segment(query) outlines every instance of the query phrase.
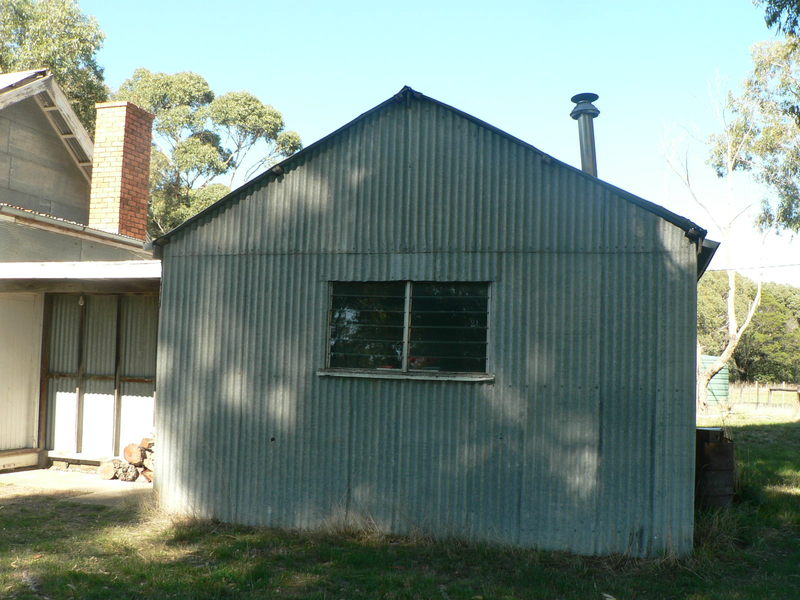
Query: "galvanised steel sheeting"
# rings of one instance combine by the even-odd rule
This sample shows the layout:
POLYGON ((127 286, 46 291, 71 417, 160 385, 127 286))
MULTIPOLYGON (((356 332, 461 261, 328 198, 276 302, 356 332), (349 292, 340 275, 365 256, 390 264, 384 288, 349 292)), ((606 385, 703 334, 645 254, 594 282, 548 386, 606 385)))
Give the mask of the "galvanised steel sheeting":
POLYGON ((48 410, 47 442, 48 448, 56 451, 77 452, 78 377, 48 378, 47 390, 48 410))
POLYGON ((51 318, 48 387, 50 426, 49 447, 55 451, 76 452, 79 447, 82 453, 93 457, 115 455, 114 430, 119 425, 121 447, 152 434, 155 385, 155 361, 158 307, 158 298, 154 295, 96 294, 54 294, 51 298, 51 318), (115 387, 118 376, 120 384, 118 405, 115 387), (79 429, 81 434, 80 445, 76 437, 79 429), (119 352, 119 371, 116 370, 119 352))
POLYGON ((79 346, 81 322, 81 297, 77 295, 53 295, 51 302, 50 328, 48 333, 49 343, 49 373, 77 373, 80 363, 79 346))
POLYGON ((86 455, 100 457, 115 454, 113 446, 115 418, 115 397, 113 380, 93 380, 89 379, 84 382, 83 396, 81 452, 86 455))
POLYGON ((150 378, 155 378, 157 335, 158 303, 158 295, 126 295, 120 297, 121 323, 121 372, 123 376, 131 377, 150 378))
POLYGON ((680 229, 584 176, 436 105, 414 102, 377 112, 316 149, 275 182, 249 188, 243 196, 173 236, 165 248, 159 343, 159 490, 167 508, 252 524, 312 528, 343 522, 374 524, 387 531, 417 531, 595 554, 618 552, 646 555, 691 549, 693 513, 693 423, 696 248, 680 229), (394 280, 490 281, 488 371, 496 376, 492 383, 360 379, 318 376, 325 363, 329 281, 394 280))
POLYGON ((84 324, 83 352, 84 356, 84 367, 87 375, 113 376, 115 372, 117 321, 118 300, 115 295, 85 295, 82 300, 86 303, 86 316, 84 324))
POLYGON ((237 200, 188 227, 195 235, 178 234, 169 255, 188 254, 306 252, 360 253, 364 252, 521 251, 543 252, 566 251, 648 251, 660 242, 654 231, 661 226, 675 228, 583 175, 437 106, 420 104, 415 112, 398 105, 342 132, 340 142, 315 149, 275 183, 250 188, 237 200), (411 136, 411 141, 403 145, 404 136, 411 136))
POLYGON ((37 414, 39 395, 40 361, 43 313, 43 299, 41 294, 27 293, 0 294, 0 451, 36 448, 37 414))
MULTIPOLYGON (((726 364, 710 381, 708 387, 708 395, 707 400, 710 402, 724 402, 728 401, 730 382, 729 368, 726 364)), ((718 360, 719 356, 702 355, 701 359, 702 363, 702 368, 705 369, 709 367, 718 360)))
POLYGON ((154 405, 155 383, 123 383, 121 392, 120 415, 120 447, 123 448, 130 443, 138 443, 145 437, 152 437, 154 433, 154 405))
MULTIPOLYGON (((692 506, 691 407, 693 373, 681 354, 662 339, 651 339, 642 323, 667 333, 693 314, 691 294, 652 293, 653 282, 670 277, 670 268, 651 256, 517 255, 406 255, 405 272, 410 279, 492 280, 489 369, 497 378, 492 384, 318 378, 315 371, 324 365, 328 279, 374 278, 391 270, 391 255, 364 256, 358 274, 346 271, 333 256, 187 257, 170 261, 172 272, 165 288, 161 354, 159 431, 166 450, 162 488, 169 505, 228 520, 295 527, 315 527, 343 514, 369 520, 390 531, 426 530, 592 553, 615 551, 657 553, 668 530, 672 547, 684 552, 691 537, 692 506), (625 269, 646 267, 653 279, 626 280, 625 269), (642 337, 649 346, 644 358, 630 356, 632 348, 641 348, 642 337), (211 317, 203 317, 193 307, 219 307, 211 317), (665 416, 683 409, 676 427, 665 416), (176 303, 177 297, 193 297, 197 303, 176 303)), ((690 331, 680 340, 691 349, 690 331)), ((689 284, 694 274, 688 268, 683 275, 689 284)))

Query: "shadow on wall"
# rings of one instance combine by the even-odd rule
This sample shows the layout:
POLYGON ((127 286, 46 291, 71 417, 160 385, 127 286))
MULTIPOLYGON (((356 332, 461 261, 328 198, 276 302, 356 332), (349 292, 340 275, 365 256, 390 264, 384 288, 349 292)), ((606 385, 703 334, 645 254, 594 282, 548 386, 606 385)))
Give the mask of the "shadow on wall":
MULTIPOLYGON (((372 523, 387 532, 419 531, 596 554, 623 552, 653 554, 672 547, 683 553, 690 548, 692 529, 692 456, 695 266, 686 256, 694 250, 678 229, 606 192, 615 209, 590 209, 603 220, 597 238, 572 249, 453 251, 413 251, 403 244, 392 251, 368 252, 359 246, 358 222, 382 218, 365 198, 383 186, 381 173, 364 172, 343 182, 328 181, 324 156, 302 167, 313 172, 317 200, 306 200, 294 185, 284 198, 269 185, 234 203, 214 219, 261 230, 244 240, 248 249, 236 251, 235 235, 207 241, 210 252, 175 252, 176 242, 167 247, 161 318, 158 421, 166 470, 159 484, 170 508, 225 521, 310 529, 339 520, 372 523), (325 362, 329 280, 492 280, 490 364, 496 380, 491 384, 331 378, 316 375, 325 362), (313 241, 302 236, 310 220, 344 212, 346 228, 324 239, 331 251, 312 251, 313 241), (282 252, 268 246, 276 238, 286 242, 282 252), (260 209, 281 219, 258 219, 260 209)), ((575 195, 569 202, 576 223, 586 202, 575 195)), ((406 214, 410 228, 417 217, 406 214)))

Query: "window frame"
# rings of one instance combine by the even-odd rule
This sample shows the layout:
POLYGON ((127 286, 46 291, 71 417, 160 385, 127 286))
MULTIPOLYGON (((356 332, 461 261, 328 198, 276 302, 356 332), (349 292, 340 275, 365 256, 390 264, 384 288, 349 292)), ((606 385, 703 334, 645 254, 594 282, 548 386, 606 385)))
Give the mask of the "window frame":
POLYGON ((404 379, 454 381, 494 382, 494 375, 489 371, 490 361, 489 349, 491 336, 490 321, 489 317, 492 307, 492 281, 481 280, 436 281, 432 280, 330 280, 327 287, 327 309, 325 347, 325 368, 317 370, 317 376, 387 379, 404 379), (413 285, 426 283, 455 284, 486 284, 486 350, 485 363, 486 371, 478 372, 409 370, 409 353, 410 349, 413 285), (332 324, 334 295, 334 285, 340 283, 400 283, 404 283, 404 301, 401 369, 391 369, 343 367, 330 367, 333 328, 332 324))

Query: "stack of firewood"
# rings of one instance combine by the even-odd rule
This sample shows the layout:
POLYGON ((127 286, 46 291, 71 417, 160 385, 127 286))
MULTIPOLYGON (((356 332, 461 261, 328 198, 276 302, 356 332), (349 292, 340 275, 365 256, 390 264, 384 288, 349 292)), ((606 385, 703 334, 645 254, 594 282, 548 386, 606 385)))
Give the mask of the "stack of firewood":
POLYGON ((141 477, 149 482, 153 482, 155 474, 154 453, 154 438, 145 438, 139 443, 133 443, 126 446, 123 452, 124 461, 117 458, 101 462, 97 472, 100 478, 106 480, 118 479, 124 481, 136 481, 141 477))

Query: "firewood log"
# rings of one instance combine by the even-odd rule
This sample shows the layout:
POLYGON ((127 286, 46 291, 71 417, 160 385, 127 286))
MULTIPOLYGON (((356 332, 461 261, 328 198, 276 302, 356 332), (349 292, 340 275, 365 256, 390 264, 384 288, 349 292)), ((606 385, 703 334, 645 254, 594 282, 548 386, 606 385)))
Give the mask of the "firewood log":
POLYGON ((101 479, 106 480, 112 480, 117 478, 119 469, 122 463, 119 459, 113 459, 112 460, 102 461, 96 472, 101 479))
POLYGON ((155 477, 155 473, 149 469, 145 469, 141 471, 140 475, 149 482, 153 482, 155 477))
POLYGON ((154 471, 155 469, 155 460, 152 455, 153 454, 148 454, 146 458, 143 461, 143 465, 147 470, 154 471))
POLYGON ((140 446, 134 443, 135 444, 128 444, 124 449, 123 455, 126 461, 135 466, 142 466, 143 460, 145 457, 145 452, 140 446))
POLYGON ((152 438, 147 437, 142 439, 139 445, 143 448, 147 450, 149 450, 153 448, 155 442, 156 441, 152 438))
POLYGON ((123 464, 120 468, 118 474, 118 479, 131 482, 136 481, 139 477, 139 472, 135 465, 129 464, 123 464))

